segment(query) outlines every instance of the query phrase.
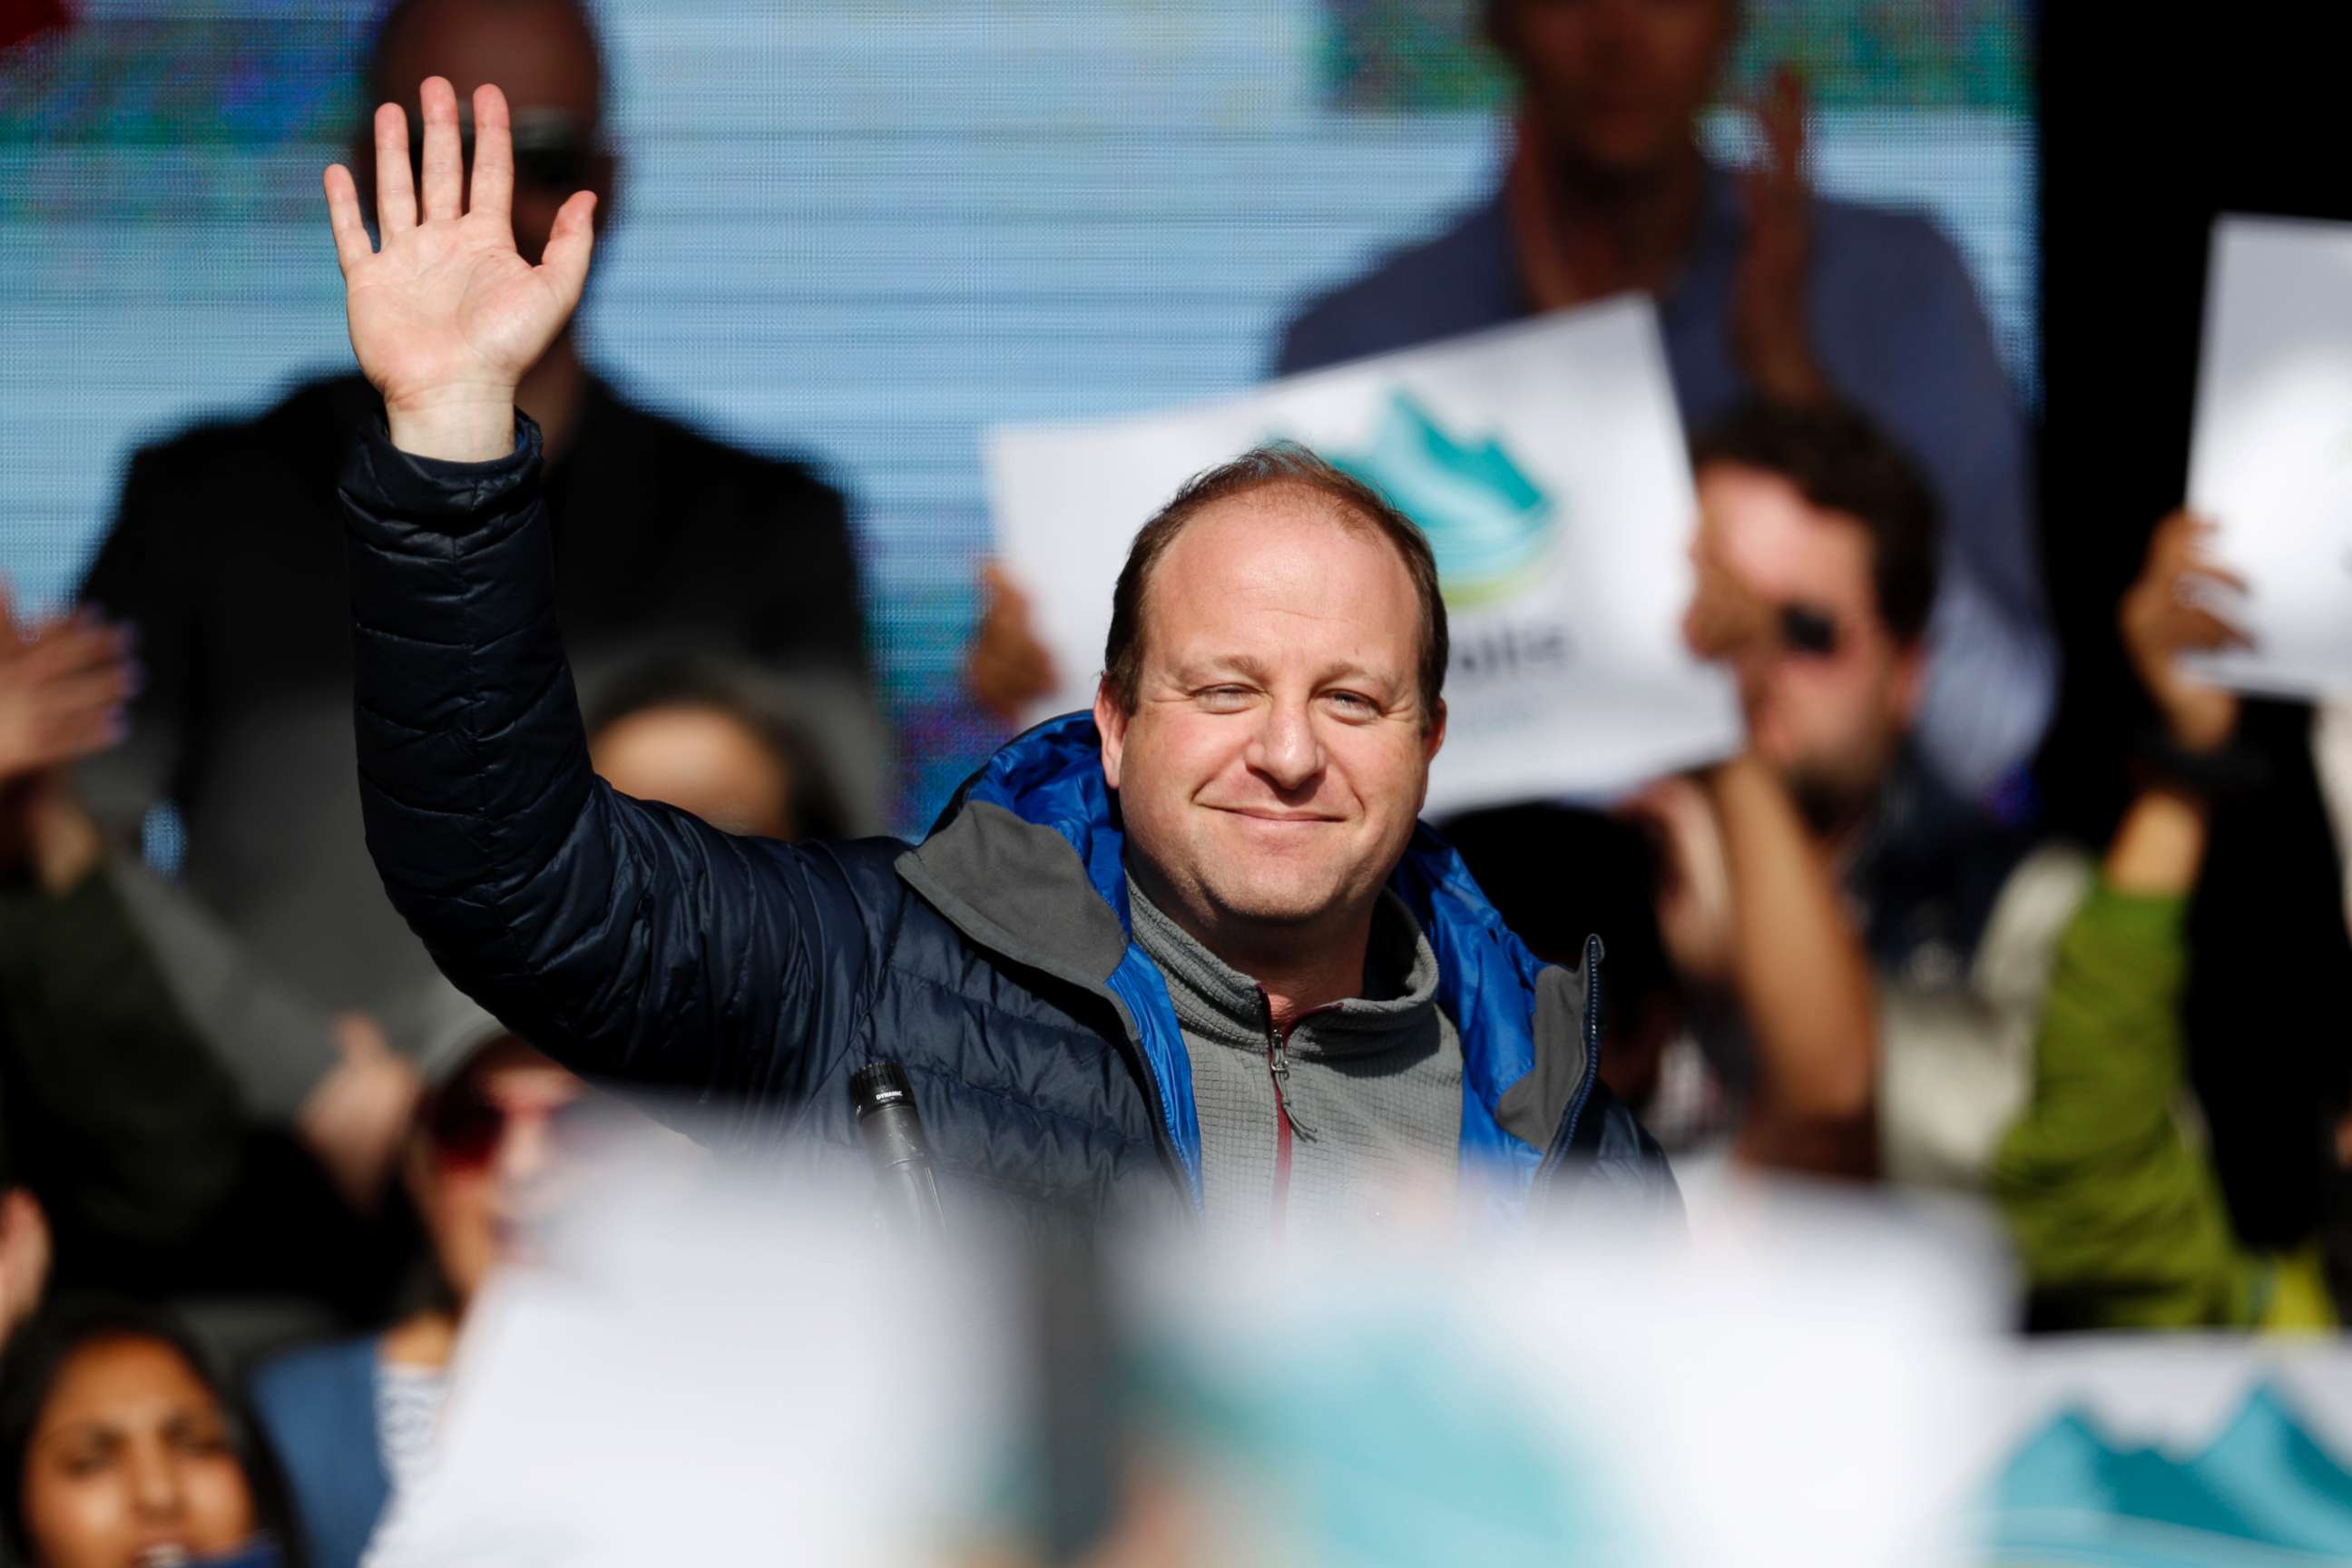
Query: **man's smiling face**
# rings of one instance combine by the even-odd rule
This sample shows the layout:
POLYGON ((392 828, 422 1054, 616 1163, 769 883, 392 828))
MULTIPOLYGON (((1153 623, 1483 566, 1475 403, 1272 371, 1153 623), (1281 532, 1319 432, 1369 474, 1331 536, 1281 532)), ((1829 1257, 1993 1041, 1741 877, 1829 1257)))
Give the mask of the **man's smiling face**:
POLYGON ((1218 932, 1247 947, 1279 946, 1342 931, 1364 916, 1409 843, 1443 732, 1443 711, 1426 710, 1417 679, 1422 613, 1412 576, 1394 545, 1325 494, 1278 482, 1210 504, 1190 520, 1155 565, 1143 599, 1140 677, 1131 715, 1107 688, 1096 700, 1107 779, 1118 795, 1137 879, 1150 898, 1201 937, 1218 932))

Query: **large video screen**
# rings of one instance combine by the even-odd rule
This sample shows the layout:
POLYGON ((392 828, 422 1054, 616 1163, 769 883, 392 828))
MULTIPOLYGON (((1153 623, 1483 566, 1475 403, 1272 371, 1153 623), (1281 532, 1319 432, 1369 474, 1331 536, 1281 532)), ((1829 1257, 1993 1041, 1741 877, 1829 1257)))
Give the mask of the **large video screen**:
MULTIPOLYGON (((1509 87, 1477 42, 1480 0, 610 0, 597 7, 610 52, 624 187, 584 320, 593 363, 636 398, 744 445, 812 458, 856 496, 877 659, 903 753, 898 821, 918 826, 998 732, 958 694, 956 674, 988 542, 978 437, 990 423, 1103 416, 1221 394, 1263 377, 1286 311, 1481 198, 1497 174, 1509 87)), ((193 420, 259 409, 298 380, 350 365, 318 181, 362 111, 354 57, 375 9, 370 3, 85 0, 8 9, 32 35, 0 58, 0 570, 30 605, 61 603, 107 527, 128 452, 193 420)), ((1817 183, 1831 194, 1928 211, 1963 248, 2024 402, 2035 403, 2033 122, 2025 0, 1746 0, 1746 36, 1709 141, 1736 158, 1749 133, 1735 102, 1782 60, 1811 82, 1817 183)))

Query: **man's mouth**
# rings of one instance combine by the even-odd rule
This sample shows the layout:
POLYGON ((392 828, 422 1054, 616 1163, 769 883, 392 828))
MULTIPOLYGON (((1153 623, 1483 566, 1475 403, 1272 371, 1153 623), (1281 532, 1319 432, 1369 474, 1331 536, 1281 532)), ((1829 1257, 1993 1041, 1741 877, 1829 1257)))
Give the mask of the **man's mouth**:
POLYGON ((1276 825, 1302 826, 1310 825, 1337 823, 1340 818, 1325 814, 1283 811, 1276 809, 1243 806, 1222 806, 1213 808, 1255 821, 1276 825))

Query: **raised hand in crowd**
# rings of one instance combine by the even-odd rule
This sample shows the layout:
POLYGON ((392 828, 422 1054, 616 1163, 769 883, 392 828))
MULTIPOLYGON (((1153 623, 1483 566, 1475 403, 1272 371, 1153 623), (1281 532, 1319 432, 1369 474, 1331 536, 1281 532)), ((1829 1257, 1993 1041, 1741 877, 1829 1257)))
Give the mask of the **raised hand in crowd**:
POLYGON ((1735 919, 1729 866, 1716 807, 1703 779, 1677 773, 1653 781, 1622 805, 1621 813, 1643 826, 1660 851, 1660 879, 1656 910, 1660 936, 1678 978, 1685 986, 1712 989, 1729 985, 1733 976, 1735 919))
MULTIPOLYGON (((1875 990, 1862 943, 1844 909, 1834 874, 1773 767, 1749 752, 1688 777, 1663 780, 1631 799, 1626 811, 1649 829, 1660 847, 1664 875, 1658 910, 1662 936, 1686 984, 1726 994, 1744 1020, 1755 1054, 1756 1084, 1734 1143, 1748 1164, 1847 1175, 1868 1174, 1874 1163, 1872 1121, 1878 1044, 1875 990)), ((1730 667, 1751 697, 1769 660, 1780 657, 1777 617, 1723 562, 1711 534, 1705 531, 1694 549, 1698 585, 1684 626, 1694 652, 1730 667)))
POLYGON ((86 756, 120 740, 122 732, 122 707, 135 690, 137 676, 130 657, 131 634, 86 611, 23 632, 0 591, 0 781, 10 781, 86 756))
POLYGON ((138 688, 130 632, 84 610, 26 631, 20 630, 4 589, 0 589, 0 864, 23 867, 49 892, 63 892, 97 863, 102 847, 101 837, 72 792, 65 766, 116 743, 123 735, 123 707, 138 688))
MULTIPOLYGON (((2075 913, 2059 947, 2035 1044, 2032 1095, 2002 1144, 1992 1182, 2039 1318, 2064 1328, 2316 1328, 2337 1323, 2317 1243, 2281 1251, 2250 1246, 2238 1234, 2204 1142, 2184 1132, 2178 1110, 2191 1089, 2182 1007, 2190 964, 2186 914, 2209 847, 2210 796, 2227 779, 2239 699, 2180 668, 2181 655, 2245 645, 2248 639, 2216 607, 2241 581, 2204 553, 2210 526, 2185 511, 2167 518, 2154 532, 2142 571, 2119 605, 2121 639, 2160 717, 2165 737, 2141 759, 2146 777, 2108 848, 2102 879, 2075 913)), ((2352 1120, 2336 1125, 2338 1156, 2352 1140, 2352 1120)))
MULTIPOLYGON (((2226 749, 2235 731, 2240 705, 2236 693, 2200 679, 2179 665, 2182 654, 2247 646, 2248 638, 2213 607, 2231 591, 2243 591, 2244 582, 2205 554, 2212 526, 2184 510, 2166 518, 2152 537, 2142 572, 2120 602, 2118 626, 2133 668, 2156 705, 2169 745, 2187 759, 2210 759, 2226 749)), ((2182 893, 2193 886, 2203 858, 2207 835, 2206 802, 2187 769, 2176 767, 2137 798, 2111 847, 2106 867, 2109 882, 2119 890, 2145 894, 2182 893)))
POLYGON ((1753 113, 1762 137, 1762 156, 1742 172, 1740 187, 1747 230, 1734 283, 1733 344, 1737 360, 1761 394, 1776 401, 1793 404, 1818 401, 1829 389, 1811 349, 1808 296, 1811 254, 1811 190, 1805 165, 1805 94, 1801 79, 1791 68, 1779 68, 1753 113))
POLYGON ((2171 741, 2188 752, 2210 753, 2227 743, 2234 731, 2240 704, 2236 693, 2197 679, 2179 667, 2180 654, 2249 646, 2249 639, 2213 608, 2228 592, 2245 590, 2242 579, 2205 554, 2213 526, 2184 510, 2164 519, 2152 537, 2142 572, 2121 601, 2118 616, 2120 633, 2137 675, 2158 710, 2171 741))
POLYGON ((486 84, 473 95, 476 151, 467 191, 455 90, 445 78, 425 79, 420 92, 424 133, 420 167, 412 177, 407 118, 399 104, 382 104, 374 121, 380 247, 371 247, 352 174, 341 163, 327 169, 324 183, 339 260, 346 282, 349 330, 361 369, 383 398, 394 445, 416 456, 457 461, 492 461, 514 450, 514 396, 519 384, 562 329, 583 296, 593 244, 593 194, 577 192, 560 208, 541 261, 534 267, 517 250, 510 216, 514 175, 509 108, 501 89, 486 84))
POLYGON ((1003 566, 992 563, 982 569, 983 614, 967 654, 963 676, 968 691, 986 710, 1006 721, 1015 721, 1028 705, 1052 689, 1059 678, 1052 657, 1034 632, 1027 596, 1003 566))
POLYGON ((393 1174, 408 1121, 423 1089, 417 1069, 392 1047, 381 1026, 365 1013, 345 1012, 331 1021, 338 1063, 305 1100, 294 1121, 298 1136, 346 1203, 359 1213, 372 1213, 380 1202, 393 1174))
POLYGON ((0 1345, 5 1345, 19 1326, 37 1309, 43 1297, 51 1264, 51 1240, 45 1215, 32 1194, 20 1187, 0 1192, 0 1345))

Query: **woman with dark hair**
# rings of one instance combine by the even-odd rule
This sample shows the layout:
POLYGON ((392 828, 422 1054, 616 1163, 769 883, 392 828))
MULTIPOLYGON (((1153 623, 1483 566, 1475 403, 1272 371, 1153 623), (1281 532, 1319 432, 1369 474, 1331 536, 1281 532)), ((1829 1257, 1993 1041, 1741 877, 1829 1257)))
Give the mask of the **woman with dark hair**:
POLYGON ((244 1568, 302 1568, 304 1560, 289 1529, 283 1480, 257 1429, 182 1326, 165 1313, 123 1301, 67 1301, 44 1308, 16 1335, 0 1363, 0 1533, 7 1561, 23 1568, 181 1568, 201 1563, 244 1568))

